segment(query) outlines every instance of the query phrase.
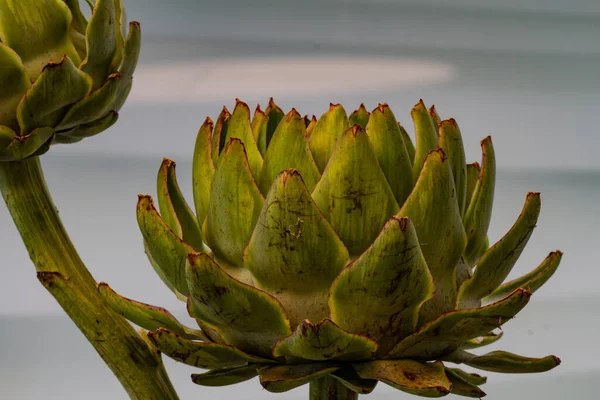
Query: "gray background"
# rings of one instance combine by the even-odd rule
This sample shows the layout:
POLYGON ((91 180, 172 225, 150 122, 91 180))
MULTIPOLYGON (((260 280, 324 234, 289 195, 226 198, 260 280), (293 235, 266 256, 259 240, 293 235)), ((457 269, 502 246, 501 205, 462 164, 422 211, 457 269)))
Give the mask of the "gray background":
MULTIPOLYGON (((155 175, 163 156, 177 160, 180 185, 191 200, 191 157, 195 135, 206 114, 215 118, 223 104, 232 109, 235 97, 264 105, 271 94, 284 109, 294 108, 319 116, 331 102, 341 102, 350 111, 364 101, 369 109, 386 100, 406 127, 410 127, 409 110, 421 98, 436 105, 442 117, 454 117, 460 123, 470 161, 480 159, 479 139, 492 134, 499 164, 497 191, 490 240, 498 240, 518 215, 527 191, 542 191, 543 207, 538 227, 511 276, 528 272, 556 247, 565 252, 561 268, 516 319, 505 325, 505 336, 496 347, 537 357, 556 353, 564 363, 547 374, 506 376, 490 373, 484 389, 490 399, 597 399, 595 380, 600 377, 599 348, 595 341, 600 325, 597 252, 600 196, 600 162, 598 158, 600 107, 600 3, 590 0, 480 2, 473 0, 455 1, 450 5, 440 0, 412 1, 309 0, 292 3, 272 1, 192 1, 126 0, 130 18, 142 21, 145 43, 132 94, 116 126, 99 136, 71 146, 57 146, 43 158, 46 175, 64 222, 86 263, 98 281, 106 281, 121 294, 166 307, 187 322, 184 308, 158 280, 144 256, 134 214, 137 193, 154 193, 155 175)), ((0 399, 126 398, 118 383, 53 300, 37 282, 25 250, 4 206, 0 206, 0 249, 3 277, 0 281, 0 399)), ((168 370, 182 398, 276 398, 262 389, 256 380, 225 388, 210 389, 194 386, 188 377, 193 370, 166 360, 168 370)), ((382 385, 369 398, 411 398, 382 385)), ((307 398, 306 389, 299 388, 279 398, 307 398)))

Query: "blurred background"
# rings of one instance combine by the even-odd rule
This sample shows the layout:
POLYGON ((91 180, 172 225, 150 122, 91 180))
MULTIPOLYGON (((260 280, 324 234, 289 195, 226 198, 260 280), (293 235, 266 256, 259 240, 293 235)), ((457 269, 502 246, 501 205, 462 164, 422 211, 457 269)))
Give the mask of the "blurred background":
MULTIPOLYGON (((76 145, 54 147, 43 159, 46 177, 64 222, 83 258, 98 281, 106 281, 121 294, 167 308, 186 322, 185 310, 154 273, 144 255, 134 212, 138 192, 154 194, 156 173, 163 157, 173 158, 178 164, 179 183, 191 202, 191 156, 197 130, 207 114, 215 118, 224 104, 232 109, 236 98, 265 105, 271 95, 286 112, 293 106, 303 113, 321 115, 331 102, 343 104, 349 113, 363 101, 369 110, 387 101, 402 124, 411 130, 410 109, 422 97, 427 105, 435 104, 442 118, 454 117, 460 125, 470 162, 480 159, 479 139, 492 134, 497 153, 498 177, 490 237, 493 243, 507 231, 519 214, 527 191, 542 191, 543 208, 538 227, 510 277, 526 273, 539 264, 549 251, 559 248, 565 253, 560 269, 517 318, 504 326, 505 336, 495 348, 532 356, 559 355, 564 364, 547 374, 506 376, 490 373, 484 389, 490 399, 597 399, 596 379, 600 378, 600 349, 596 341, 600 326, 597 249, 600 234, 600 158, 596 156, 600 141, 600 2, 593 0, 513 1, 482 2, 474 0, 331 0, 275 1, 126 0, 129 18, 142 21, 144 44, 133 90, 116 126, 103 134, 76 145)), ((1 399, 126 399, 125 393, 79 332, 36 279, 33 267, 4 206, 0 206, 0 249, 3 277, 0 281, 0 387, 1 399)), ((189 378, 192 369, 164 360, 182 399, 199 398, 275 399, 254 380, 234 386, 215 389, 196 387, 189 378)), ((370 399, 411 398, 381 384, 370 399)), ((306 387, 289 392, 280 398, 307 398, 306 387)))

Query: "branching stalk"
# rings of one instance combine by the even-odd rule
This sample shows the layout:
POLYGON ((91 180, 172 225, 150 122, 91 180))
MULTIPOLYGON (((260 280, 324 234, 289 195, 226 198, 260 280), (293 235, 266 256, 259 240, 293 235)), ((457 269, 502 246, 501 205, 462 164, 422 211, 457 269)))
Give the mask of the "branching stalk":
POLYGON ((178 398, 165 370, 159 355, 152 350, 128 322, 105 305, 96 288, 96 283, 80 258, 67 234, 52 200, 44 179, 39 159, 35 157, 19 162, 0 162, 0 189, 7 206, 37 271, 38 279, 54 297, 96 350, 118 379, 132 399, 174 399, 178 398))

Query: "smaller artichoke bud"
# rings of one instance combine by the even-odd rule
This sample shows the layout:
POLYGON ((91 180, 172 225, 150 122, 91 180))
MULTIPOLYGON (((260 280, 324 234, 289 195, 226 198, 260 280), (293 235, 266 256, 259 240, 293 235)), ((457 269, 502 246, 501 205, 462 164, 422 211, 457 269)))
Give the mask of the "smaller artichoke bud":
POLYGON ((132 76, 138 60, 141 37, 139 23, 132 22, 127 33, 125 12, 122 6, 122 0, 98 0, 92 7, 92 15, 89 21, 83 15, 76 0, 6 0, 0 3, 0 161, 15 161, 45 153, 53 143, 73 143, 106 130, 116 122, 120 110, 131 89, 132 76))

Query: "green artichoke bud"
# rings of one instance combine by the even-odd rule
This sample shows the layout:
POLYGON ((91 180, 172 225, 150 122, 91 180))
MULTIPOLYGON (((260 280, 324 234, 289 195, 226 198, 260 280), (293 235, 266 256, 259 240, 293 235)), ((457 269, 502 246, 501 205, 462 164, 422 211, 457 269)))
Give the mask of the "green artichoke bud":
POLYGON ((122 0, 98 0, 92 7, 92 16, 88 22, 80 10, 78 0, 3 0, 0 5, 0 161, 15 161, 42 154, 47 151, 52 143, 72 143, 105 130, 116 122, 118 114, 131 89, 133 72, 137 64, 140 46, 140 28, 137 22, 131 22, 127 33, 125 11, 122 6, 122 0))
POLYGON ((483 163, 466 164, 460 129, 453 119, 440 121, 434 109, 428 110, 421 100, 412 110, 416 137, 416 146, 385 103, 369 113, 363 106, 348 117, 343 107, 335 104, 317 120, 302 116, 293 108, 286 116, 272 101, 265 113, 258 107, 251 120, 248 105, 238 101, 232 114, 225 108, 214 124, 208 117, 198 132, 193 163, 194 211, 186 203, 176 182, 174 162, 165 159, 158 174, 158 211, 149 196, 140 196, 136 213, 148 256, 160 278, 186 303, 189 314, 198 321, 199 329, 183 327, 168 311, 121 297, 105 284, 98 286, 111 306, 135 323, 149 330, 149 338, 161 352, 179 361, 209 370, 192 378, 199 385, 228 385, 258 376, 266 390, 281 393, 329 374, 357 393, 370 393, 379 381, 415 395, 435 397, 453 393, 469 397, 482 397, 483 377, 445 365, 451 362, 496 372, 543 372, 560 364, 558 357, 530 358, 499 351, 478 356, 468 351, 494 342, 502 336, 495 331, 525 307, 533 292, 549 279, 560 263, 561 252, 552 252, 537 269, 519 279, 503 284, 531 235, 540 211, 540 193, 528 193, 522 213, 508 233, 490 248, 487 238, 495 185, 495 153, 490 137, 482 140, 483 163))

